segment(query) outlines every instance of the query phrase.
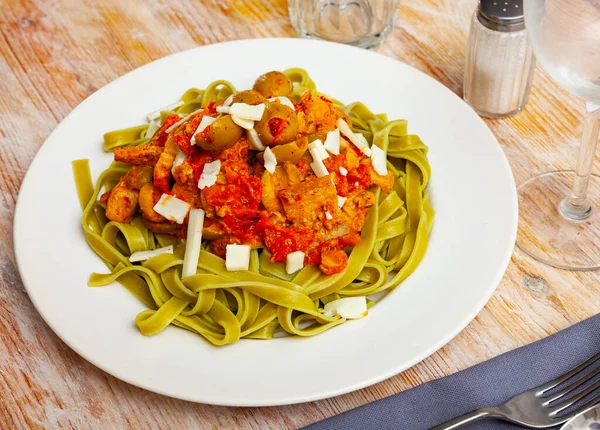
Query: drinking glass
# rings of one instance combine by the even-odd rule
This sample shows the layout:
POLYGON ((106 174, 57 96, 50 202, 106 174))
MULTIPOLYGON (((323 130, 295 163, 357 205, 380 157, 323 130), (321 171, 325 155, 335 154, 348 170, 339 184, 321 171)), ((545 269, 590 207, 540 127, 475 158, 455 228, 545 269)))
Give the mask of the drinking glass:
POLYGON ((586 101, 586 114, 575 170, 556 171, 544 173, 529 180, 519 186, 519 229, 517 245, 529 255, 549 265, 569 270, 588 270, 600 268, 600 177, 591 173, 598 139, 600 123, 600 0, 524 0, 525 24, 536 58, 544 70, 563 87, 586 101))
POLYGON ((389 33, 393 27, 399 0, 288 0, 288 5, 290 20, 295 29, 301 37, 323 39, 370 49, 377 47, 389 33))

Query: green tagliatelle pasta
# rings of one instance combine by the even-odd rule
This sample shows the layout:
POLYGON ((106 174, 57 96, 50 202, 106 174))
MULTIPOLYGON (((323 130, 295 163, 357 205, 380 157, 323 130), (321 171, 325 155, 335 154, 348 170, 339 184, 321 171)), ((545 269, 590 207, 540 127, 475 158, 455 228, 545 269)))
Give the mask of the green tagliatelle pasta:
MULTIPOLYGON (((203 242, 196 275, 181 279, 185 243, 175 238, 151 233, 138 216, 129 225, 110 221, 104 215, 106 207, 98 198, 101 191, 111 189, 129 169, 129 165, 114 161, 93 184, 87 160, 74 160, 73 167, 79 200, 83 210, 82 223, 87 242, 110 270, 107 274, 92 273, 88 284, 93 287, 103 286, 117 280, 149 308, 135 317, 136 324, 144 335, 156 334, 171 324, 199 334, 215 345, 231 344, 240 339, 270 339, 280 330, 299 336, 313 336, 345 322, 344 318, 324 316, 319 309, 332 300, 354 296, 366 296, 395 288, 415 270, 425 254, 434 215, 426 189, 431 173, 427 157, 427 147, 416 135, 407 135, 407 123, 403 120, 388 120, 385 114, 374 114, 362 103, 344 105, 328 97, 349 116, 355 132, 363 133, 370 145, 376 145, 387 153, 387 166, 395 175, 394 189, 387 194, 375 186, 376 204, 368 211, 361 235, 362 241, 353 248, 349 256, 348 267, 341 273, 327 277, 316 266, 306 266, 294 275, 287 274, 284 264, 270 262, 268 251, 251 250, 250 271, 228 272, 223 259, 211 253, 203 242), (133 252, 153 249, 171 244, 175 246, 173 254, 161 254, 138 265, 130 262, 128 257, 133 252)), ((204 90, 190 89, 181 98, 182 104, 173 110, 182 117, 203 107, 213 101, 223 100, 237 91, 228 81, 215 81, 204 90)), ((104 150, 109 151, 121 146, 146 144, 148 124, 105 133, 104 150)), ((307 89, 317 92, 315 84, 303 69, 295 68, 285 72, 295 85, 291 99, 299 100, 300 94, 307 89)), ((173 111, 162 112, 162 120, 173 111)))

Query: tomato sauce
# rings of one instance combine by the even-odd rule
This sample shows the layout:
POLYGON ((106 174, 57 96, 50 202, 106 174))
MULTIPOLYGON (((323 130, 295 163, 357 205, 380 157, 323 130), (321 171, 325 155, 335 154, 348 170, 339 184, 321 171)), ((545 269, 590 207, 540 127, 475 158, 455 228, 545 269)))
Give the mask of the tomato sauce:
POLYGON ((160 147, 164 147, 169 134, 165 131, 180 120, 179 115, 173 114, 166 117, 162 126, 156 132, 152 138, 152 144, 160 147))

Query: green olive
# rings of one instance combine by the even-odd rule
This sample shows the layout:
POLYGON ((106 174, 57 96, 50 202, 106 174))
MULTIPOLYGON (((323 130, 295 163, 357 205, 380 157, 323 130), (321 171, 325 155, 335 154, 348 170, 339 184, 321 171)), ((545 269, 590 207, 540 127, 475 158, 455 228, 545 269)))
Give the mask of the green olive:
POLYGON ((276 146, 273 147, 272 151, 276 158, 279 163, 288 162, 293 164, 297 164, 302 158, 307 149, 308 145, 308 141, 307 137, 302 137, 292 142, 276 146))
POLYGON ((278 96, 287 96, 291 94, 293 90, 293 83, 284 73, 277 71, 271 71, 258 77, 254 84, 253 89, 257 91, 267 98, 278 96))
POLYGON ((237 141, 243 136, 243 130, 241 127, 234 123, 230 115, 226 115, 221 117, 208 126, 207 131, 196 134, 196 139, 197 145, 206 150, 213 151, 222 151, 235 145, 237 141))
POLYGON ((255 105, 268 102, 262 94, 257 91, 253 90, 247 90, 238 93, 233 96, 232 103, 243 103, 251 105, 255 105))
POLYGON ((293 141, 296 137, 298 126, 297 118, 295 112, 287 106, 279 103, 268 103, 266 107, 261 120, 255 123, 255 129, 261 141, 267 145, 275 145, 284 144, 293 141))

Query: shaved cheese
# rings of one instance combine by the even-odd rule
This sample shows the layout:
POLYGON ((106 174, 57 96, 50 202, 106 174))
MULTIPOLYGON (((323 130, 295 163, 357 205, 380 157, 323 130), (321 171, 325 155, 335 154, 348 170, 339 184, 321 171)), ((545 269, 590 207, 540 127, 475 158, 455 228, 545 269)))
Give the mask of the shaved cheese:
POLYGON ((273 102, 277 100, 282 104, 287 106, 291 108, 293 110, 295 110, 295 107, 293 103, 288 97, 282 96, 278 96, 276 97, 272 97, 268 99, 268 101, 273 102))
POLYGON ((358 319, 367 315, 368 313, 366 297, 362 296, 357 297, 349 297, 336 300, 326 304, 323 312, 325 316, 331 317, 335 315, 338 315, 346 319, 358 319))
POLYGON ((304 267, 304 260, 305 256, 304 252, 300 251, 296 251, 291 253, 287 255, 286 264, 286 273, 291 274, 296 272, 304 267))
POLYGON ((340 174, 343 176, 347 176, 348 172, 348 170, 342 166, 340 166, 339 169, 340 174))
POLYGON ((160 119, 162 110, 163 111, 171 111, 183 105, 185 103, 182 101, 178 101, 159 110, 153 112, 147 115, 148 122, 149 121, 153 121, 159 119, 160 119))
POLYGON ((319 159, 323 160, 329 157, 329 155, 327 151, 323 145, 322 141, 318 139, 316 139, 308 145, 309 152, 310 152, 314 160, 315 159, 319 159))
POLYGON ((325 216, 327 220, 332 220, 333 218, 333 217, 329 212, 325 212, 325 216))
POLYGON ((153 208, 155 211, 169 220, 174 221, 179 224, 183 223, 191 206, 188 203, 173 196, 166 194, 162 194, 162 196, 153 208))
POLYGON ((201 111, 202 109, 203 108, 196 110, 184 117, 180 120, 168 128, 166 130, 167 133, 170 133, 176 128, 180 125, 187 121, 193 115, 201 111))
POLYGON ((206 116, 203 116, 196 130, 193 134, 191 138, 190 143, 191 145, 195 145, 196 143, 195 135, 203 131, 211 124, 215 121, 217 120, 217 118, 208 116, 204 115, 206 116))
POLYGON ((184 152, 178 147, 177 148, 177 154, 172 166, 171 173, 174 174, 175 170, 175 168, 182 164, 185 160, 187 158, 187 154, 184 152))
POLYGON ((347 199, 347 197, 343 197, 338 195, 337 197, 338 201, 338 207, 341 209, 344 205, 347 199))
POLYGON ((152 120, 149 124, 148 128, 145 134, 145 138, 152 138, 153 136, 160 127, 160 121, 158 120, 152 120))
POLYGON ((321 177, 329 175, 329 172, 321 159, 315 159, 310 165, 310 166, 317 177, 321 177))
POLYGON ((234 95, 232 94, 224 101, 223 106, 227 107, 231 105, 232 104, 234 95))
POLYGON ((373 144, 372 148, 372 154, 371 158, 373 167, 376 173, 382 176, 386 176, 388 172, 387 167, 387 162, 385 152, 377 146, 373 144))
POLYGON ((248 139, 251 149, 253 149, 259 151, 264 151, 266 148, 261 141, 256 130, 252 129, 247 131, 247 135, 248 139))
POLYGON ((268 146, 264 152, 264 166, 266 170, 273 174, 277 165, 277 160, 275 155, 268 146))
POLYGON ((337 122, 337 126, 341 133, 350 140, 352 144, 353 144, 361 150, 361 152, 367 156, 371 156, 371 150, 368 145, 368 143, 362 134, 357 133, 353 133, 351 129, 345 121, 340 117, 337 122))
POLYGON ((173 254, 173 244, 162 248, 158 248, 154 250, 140 251, 132 253, 128 260, 131 262, 138 262, 147 260, 154 257, 158 255, 169 253, 169 254, 173 254))
POLYGON ((219 174, 221 168, 221 164, 220 160, 216 160, 205 164, 202 172, 198 182, 198 188, 202 190, 207 187, 215 184, 217 179, 217 175, 219 174))
POLYGON ((205 212, 201 209, 192 209, 189 216, 186 245, 182 270, 182 278, 188 277, 196 274, 201 245, 203 224, 204 222, 205 212))
POLYGON ((246 245, 228 244, 226 247, 226 269, 229 271, 237 271, 248 270, 250 258, 250 246, 246 245))
POLYGON ((250 130, 254 128, 254 121, 239 117, 235 115, 231 115, 231 118, 234 123, 243 128, 247 130, 250 130))
POLYGON ((229 113, 238 117, 249 120, 258 121, 262 118, 266 105, 263 103, 256 105, 251 105, 244 103, 233 103, 229 109, 229 113))
POLYGON ((336 130, 328 132, 324 145, 324 148, 331 153, 335 155, 340 155, 340 132, 338 128, 336 130))
POLYGON ((229 114, 230 112, 230 106, 226 106, 222 105, 224 106, 217 106, 216 109, 217 112, 222 113, 229 114))

